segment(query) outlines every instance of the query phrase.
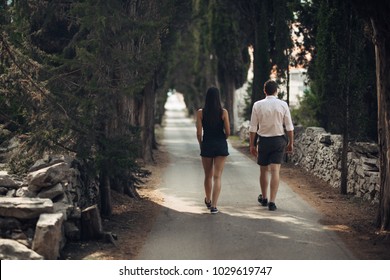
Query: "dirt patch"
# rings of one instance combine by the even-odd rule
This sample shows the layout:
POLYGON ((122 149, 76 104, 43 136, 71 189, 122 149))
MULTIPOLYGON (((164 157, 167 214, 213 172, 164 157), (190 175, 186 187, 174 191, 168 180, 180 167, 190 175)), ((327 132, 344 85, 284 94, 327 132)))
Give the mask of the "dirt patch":
POLYGON ((378 233, 376 226, 376 222, 378 206, 353 196, 340 194, 338 189, 333 188, 328 184, 317 178, 300 168, 291 164, 285 164, 281 172, 281 177, 291 188, 319 211, 323 216, 321 223, 331 230, 335 231, 352 251, 358 259, 368 260, 371 259, 390 259, 390 235, 387 233, 378 233))
MULTIPOLYGON (((284 164, 281 169, 281 179, 287 183, 290 187, 323 215, 321 223, 330 230, 335 231, 352 251, 358 259, 368 260, 381 259, 390 259, 390 236, 377 233, 375 226, 377 206, 353 197, 339 194, 337 190, 300 168, 291 164, 284 164)), ((63 258, 77 260, 85 259, 116 260, 134 259, 144 243, 149 232, 161 207, 162 198, 158 190, 161 176, 168 161, 168 155, 163 146, 154 153, 157 164, 145 165, 144 168, 151 171, 151 175, 144 179, 144 184, 138 190, 142 200, 134 200, 127 196, 113 193, 113 203, 114 207, 112 217, 103 221, 104 230, 117 234, 116 246, 111 243, 105 243, 101 241, 95 241, 72 243, 68 243, 63 253, 63 258)), ((250 155, 248 146, 237 140, 229 140, 234 147, 254 160, 250 155)))
POLYGON ((75 260, 127 260, 135 258, 145 241, 147 236, 151 229, 158 213, 161 208, 162 197, 158 191, 158 187, 161 183, 162 173, 168 161, 168 155, 162 146, 159 150, 154 153, 155 162, 159 164, 151 164, 143 165, 143 169, 148 170, 151 175, 141 179, 144 183, 136 189, 142 199, 136 200, 125 195, 114 192, 112 194, 113 214, 109 219, 103 219, 103 227, 104 231, 113 233, 117 238, 114 244, 109 242, 99 241, 77 242, 68 243, 64 249, 62 255, 62 259, 75 260))

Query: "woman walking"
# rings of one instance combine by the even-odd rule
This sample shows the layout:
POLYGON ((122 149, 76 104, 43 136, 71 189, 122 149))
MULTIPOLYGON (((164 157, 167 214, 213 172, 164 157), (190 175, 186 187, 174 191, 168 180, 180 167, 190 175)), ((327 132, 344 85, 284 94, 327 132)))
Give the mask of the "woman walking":
POLYGON ((230 134, 230 127, 228 111, 222 107, 220 99, 220 93, 217 87, 211 87, 207 90, 204 108, 197 111, 197 120, 196 124, 197 132, 197 137, 200 147, 203 167, 205 176, 204 181, 205 197, 204 202, 212 214, 218 213, 217 204, 221 188, 221 178, 226 158, 229 155, 227 142, 226 140, 230 134))

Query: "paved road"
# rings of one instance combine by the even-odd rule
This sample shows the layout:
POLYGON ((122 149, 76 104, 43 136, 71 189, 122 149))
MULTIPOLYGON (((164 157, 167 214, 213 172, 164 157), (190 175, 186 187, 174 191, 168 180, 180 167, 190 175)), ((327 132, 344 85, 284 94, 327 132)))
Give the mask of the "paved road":
POLYGON ((218 207, 220 211, 217 215, 211 215, 204 205, 203 174, 196 137, 195 125, 191 119, 185 118, 183 111, 172 110, 167 112, 167 124, 164 131, 164 142, 170 155, 170 163, 166 170, 160 190, 164 196, 164 207, 146 241, 137 259, 144 260, 197 260, 218 259, 237 260, 246 259, 287 260, 292 259, 299 260, 354 259, 354 257, 336 235, 325 229, 319 222, 321 215, 295 193, 282 180, 277 199, 278 211, 272 212, 256 203, 259 192, 258 179, 259 168, 253 161, 233 148, 229 146, 230 155, 226 163, 222 179, 222 188, 218 207))

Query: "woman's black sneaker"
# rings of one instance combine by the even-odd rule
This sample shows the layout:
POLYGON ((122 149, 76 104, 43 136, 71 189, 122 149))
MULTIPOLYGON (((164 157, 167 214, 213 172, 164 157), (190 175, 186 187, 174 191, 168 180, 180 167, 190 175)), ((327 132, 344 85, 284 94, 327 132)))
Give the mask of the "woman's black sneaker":
POLYGON ((210 213, 213 214, 215 214, 219 212, 217 208, 215 207, 211 207, 210 209, 210 213))
POLYGON ((274 202, 269 202, 268 205, 268 209, 271 211, 275 211, 277 208, 274 202))
POLYGON ((205 199, 204 202, 207 208, 210 209, 212 204, 211 201, 211 199, 208 203, 205 197, 205 199))
POLYGON ((258 197, 258 202, 263 206, 267 206, 268 204, 268 200, 267 198, 263 198, 261 193, 258 197))

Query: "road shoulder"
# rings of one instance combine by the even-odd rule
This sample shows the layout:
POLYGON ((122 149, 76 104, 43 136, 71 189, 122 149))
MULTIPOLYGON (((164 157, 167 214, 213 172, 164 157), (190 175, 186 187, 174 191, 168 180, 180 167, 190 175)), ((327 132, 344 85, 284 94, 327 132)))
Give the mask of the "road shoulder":
MULTIPOLYGON (((368 260, 383 259, 390 259, 390 237, 383 234, 379 234, 375 228, 375 224, 378 205, 373 205, 366 201, 349 195, 341 195, 338 189, 333 188, 325 182, 299 167, 291 163, 284 163, 281 169, 281 178, 293 191, 299 195, 319 212, 324 215, 320 222, 326 228, 337 233, 343 241, 358 259, 368 260)), ((250 155, 248 144, 243 142, 236 137, 232 137, 229 141, 232 146, 249 157, 254 161, 254 157, 250 155)))

